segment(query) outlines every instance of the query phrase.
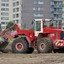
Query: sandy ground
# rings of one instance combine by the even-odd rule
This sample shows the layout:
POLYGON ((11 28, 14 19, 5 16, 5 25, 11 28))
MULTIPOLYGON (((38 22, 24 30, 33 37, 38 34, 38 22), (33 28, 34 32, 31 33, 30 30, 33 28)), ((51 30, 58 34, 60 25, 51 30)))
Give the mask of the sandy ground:
POLYGON ((0 64, 64 64, 64 53, 56 53, 42 54, 38 54, 37 51, 31 54, 15 54, 10 52, 8 53, 0 53, 0 64))
POLYGON ((36 50, 31 54, 15 54, 11 52, 11 47, 9 45, 6 49, 10 50, 9 51, 8 53, 4 53, 0 52, 0 64, 64 64, 64 53, 50 53, 44 54, 46 53, 42 54, 43 53, 39 54, 38 54, 36 50))

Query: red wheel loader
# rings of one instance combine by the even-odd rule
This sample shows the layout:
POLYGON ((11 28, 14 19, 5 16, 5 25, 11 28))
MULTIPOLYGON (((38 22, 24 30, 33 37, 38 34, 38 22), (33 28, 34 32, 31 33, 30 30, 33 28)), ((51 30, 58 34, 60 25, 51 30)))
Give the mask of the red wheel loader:
MULTIPOLYGON (((59 22, 54 20, 48 19, 43 19, 45 20, 39 19, 35 19, 34 22, 34 30, 23 30, 19 28, 17 24, 15 24, 9 28, 4 30, 5 31, 2 31, 1 35, 2 34, 4 38, 4 42, 2 42, 8 44, 6 43, 8 43, 8 39, 10 38, 14 38, 13 42, 12 43, 12 47, 11 45, 12 49, 12 52, 15 53, 31 53, 35 50, 33 49, 36 48, 39 54, 40 53, 51 53, 52 51, 56 52, 60 50, 60 48, 63 52, 64 50, 63 51, 64 47, 64 32, 61 28, 60 30, 58 25, 60 25, 56 22, 59 22), (15 26, 15 31, 11 31, 11 32, 7 34, 7 31, 11 30, 13 26, 14 28, 15 26)), ((3 49, 4 45, 6 48, 5 44, 2 46, 0 44, 0 48, 1 46, 3 49)))

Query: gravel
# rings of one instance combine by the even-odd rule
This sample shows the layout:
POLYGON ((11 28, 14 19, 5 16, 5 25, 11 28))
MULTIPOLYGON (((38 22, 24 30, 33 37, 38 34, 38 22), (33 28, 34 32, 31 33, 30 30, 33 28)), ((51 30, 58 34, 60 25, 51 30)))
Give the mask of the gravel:
POLYGON ((64 64, 64 53, 54 53, 42 54, 43 53, 39 54, 36 52, 35 52, 31 54, 15 54, 10 52, 8 53, 0 53, 0 64, 64 64))

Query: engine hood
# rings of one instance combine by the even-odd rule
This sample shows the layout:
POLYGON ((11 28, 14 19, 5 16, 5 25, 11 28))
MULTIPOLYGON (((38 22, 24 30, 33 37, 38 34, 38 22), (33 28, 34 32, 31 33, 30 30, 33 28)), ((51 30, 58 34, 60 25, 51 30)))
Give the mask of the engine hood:
POLYGON ((62 29, 58 29, 53 27, 47 27, 43 29, 43 31, 48 33, 53 32, 59 32, 64 31, 62 29))

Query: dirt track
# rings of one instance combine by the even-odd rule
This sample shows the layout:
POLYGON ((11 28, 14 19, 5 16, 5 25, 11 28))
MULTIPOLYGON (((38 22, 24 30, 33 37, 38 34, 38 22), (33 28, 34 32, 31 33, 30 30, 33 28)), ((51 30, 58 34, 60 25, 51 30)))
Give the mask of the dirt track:
POLYGON ((0 64, 64 64, 64 53, 55 53, 43 54, 39 54, 35 53, 31 54, 20 54, 6 53, 0 53, 0 64))
MULTIPOLYGON (((10 52, 8 53, 1 53, 0 51, 0 64, 64 64, 64 53, 54 53, 42 54, 38 54, 36 50, 35 51, 35 52, 31 54, 15 54, 10 52)), ((10 50, 11 49, 9 45, 8 47, 6 48, 10 50)))

